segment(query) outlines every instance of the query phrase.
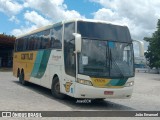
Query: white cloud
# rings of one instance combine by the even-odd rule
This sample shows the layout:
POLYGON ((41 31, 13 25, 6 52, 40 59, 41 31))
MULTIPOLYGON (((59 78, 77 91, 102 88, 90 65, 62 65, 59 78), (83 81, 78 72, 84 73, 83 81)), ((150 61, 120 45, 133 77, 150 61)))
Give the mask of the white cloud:
POLYGON ((2 12, 10 16, 13 15, 17 14, 18 13, 23 9, 23 5, 20 4, 14 0, 0 0, 0 12, 2 12))
MULTIPOLYGON (((33 30, 37 29, 37 28, 51 24, 51 22, 40 15, 36 12, 35 11, 31 11, 31 12, 28 11, 24 13, 24 18, 26 21, 25 20, 25 25, 20 27, 19 29, 14 29, 11 31, 11 35, 12 34, 16 36, 19 36, 27 33, 32 31, 33 30)), ((9 20, 13 20, 17 18, 13 17, 9 20)))
POLYGON ((9 20, 9 21, 14 22, 17 24, 21 22, 15 17, 17 16, 12 16, 9 20))
POLYGON ((73 10, 66 10, 68 11, 63 11, 63 18, 66 19, 70 19, 81 18, 85 18, 85 17, 80 15, 77 11, 73 10))
POLYGON ((104 7, 96 12, 92 14, 94 14, 94 19, 108 20, 109 21, 116 22, 127 25, 129 28, 133 39, 138 39, 142 40, 143 38, 147 36, 151 36, 152 32, 155 30, 158 19, 160 16, 160 1, 156 0, 136 0, 132 1, 124 0, 90 0, 90 1, 99 3, 100 4, 104 7))
POLYGON ((68 6, 63 3, 65 1, 63 0, 48 0, 46 3, 46 0, 40 0, 42 1, 36 0, 26 0, 24 4, 25 7, 29 7, 38 11, 42 13, 40 14, 42 14, 52 19, 54 22, 59 21, 66 19, 80 18, 84 18, 84 16, 81 16, 77 11, 73 10, 68 10, 67 7, 68 6))
POLYGON ((38 28, 37 27, 36 25, 31 25, 33 26, 27 26, 29 27, 23 26, 22 25, 20 29, 16 29, 12 30, 11 34, 16 35, 14 36, 19 36, 25 34, 34 30, 38 28))
POLYGON ((34 23, 37 27, 41 27, 46 25, 51 24, 51 22, 40 15, 36 12, 34 11, 30 11, 32 12, 27 11, 24 15, 24 18, 32 23, 34 23))
POLYGON ((31 29, 28 28, 30 27, 25 27, 23 26, 19 29, 14 29, 11 33, 17 36, 18 35, 23 34, 29 31, 30 30, 33 30, 33 28, 36 28, 50 24, 54 22, 57 22, 63 20, 70 19, 81 18, 85 18, 84 16, 80 15, 81 14, 74 10, 68 10, 66 4, 64 4, 64 0, 47 0, 47 3, 46 0, 25 0, 23 4, 23 7, 26 9, 32 9, 32 11, 28 11, 24 13, 24 17, 26 25, 24 26, 32 26, 31 29), (38 14, 39 13, 41 14, 38 14))
MULTIPOLYGON (((158 20, 160 17, 160 1, 156 0, 134 0, 130 1, 126 0, 90 0, 90 1, 98 3, 104 7, 93 13, 94 19, 98 19, 110 21, 122 24, 128 26, 130 30, 131 36, 133 39, 142 40, 143 40, 144 37, 150 37, 152 34, 156 29, 157 24, 158 20)), ((138 48, 137 44, 134 44, 135 54, 135 56, 138 56, 138 48)), ((148 42, 144 42, 144 47, 146 51, 148 47, 148 42)))

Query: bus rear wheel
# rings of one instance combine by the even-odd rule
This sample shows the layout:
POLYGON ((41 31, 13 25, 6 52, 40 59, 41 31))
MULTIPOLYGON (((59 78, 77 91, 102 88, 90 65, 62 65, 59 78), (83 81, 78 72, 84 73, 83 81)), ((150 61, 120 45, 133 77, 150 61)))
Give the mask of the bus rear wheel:
POLYGON ((20 73, 20 71, 18 67, 17 74, 17 79, 19 77, 20 73))
POLYGON ((21 72, 19 75, 19 81, 22 85, 26 85, 27 83, 24 79, 24 72, 21 72))
POLYGON ((56 98, 60 99, 64 99, 65 97, 65 95, 61 93, 60 92, 60 84, 58 76, 57 78, 56 76, 53 80, 51 89, 52 95, 56 98))

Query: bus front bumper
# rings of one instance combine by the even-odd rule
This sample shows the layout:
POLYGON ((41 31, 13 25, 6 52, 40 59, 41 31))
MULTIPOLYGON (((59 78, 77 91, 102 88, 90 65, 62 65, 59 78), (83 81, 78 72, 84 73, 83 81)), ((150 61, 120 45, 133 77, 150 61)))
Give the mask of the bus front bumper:
POLYGON ((75 86, 76 89, 75 90, 74 97, 77 98, 92 98, 90 99, 99 98, 110 98, 115 99, 113 98, 118 99, 127 99, 131 97, 133 89, 133 86, 120 88, 99 88, 91 86, 84 85, 82 84, 76 83, 75 86))

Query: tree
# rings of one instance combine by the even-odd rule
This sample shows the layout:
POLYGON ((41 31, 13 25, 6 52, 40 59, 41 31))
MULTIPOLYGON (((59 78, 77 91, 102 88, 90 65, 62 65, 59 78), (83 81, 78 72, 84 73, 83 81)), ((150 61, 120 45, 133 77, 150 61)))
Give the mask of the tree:
POLYGON ((5 33, 1 33, 3 34, 0 34, 0 38, 4 39, 2 38, 6 39, 4 38, 11 39, 16 39, 16 37, 12 35, 6 35, 5 33))
POLYGON ((157 29, 152 35, 152 37, 145 37, 144 40, 148 42, 149 42, 149 44, 147 52, 145 52, 145 56, 149 63, 149 67, 154 68, 152 67, 160 68, 160 20, 159 18, 157 25, 157 29))

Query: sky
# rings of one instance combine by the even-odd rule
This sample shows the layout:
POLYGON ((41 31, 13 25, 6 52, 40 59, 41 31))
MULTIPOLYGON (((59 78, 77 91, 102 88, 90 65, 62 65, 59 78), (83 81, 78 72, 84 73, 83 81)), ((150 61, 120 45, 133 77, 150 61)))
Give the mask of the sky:
POLYGON ((40 27, 62 21, 63 20, 78 18, 91 19, 110 21, 116 23, 128 26, 132 38, 138 40, 143 40, 144 37, 150 37, 156 29, 157 22, 160 17, 160 0, 0 0, 0 33, 4 33, 17 36, 28 32, 40 27))

